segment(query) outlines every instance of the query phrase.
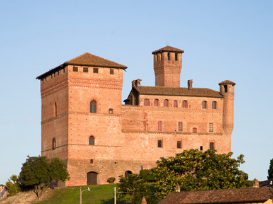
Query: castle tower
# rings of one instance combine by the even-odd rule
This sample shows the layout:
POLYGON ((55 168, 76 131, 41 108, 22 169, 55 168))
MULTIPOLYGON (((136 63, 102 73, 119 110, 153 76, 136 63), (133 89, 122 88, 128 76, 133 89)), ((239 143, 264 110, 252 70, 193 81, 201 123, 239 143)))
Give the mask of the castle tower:
POLYGON ((160 49, 153 52, 152 53, 154 56, 154 62, 155 82, 155 86, 176 87, 180 87, 180 77, 182 66, 182 53, 184 53, 184 51, 170 46, 166 46, 166 47, 160 49))
POLYGON ((219 82, 220 88, 220 93, 224 96, 223 107, 223 129, 225 133, 225 134, 230 136, 233 130, 233 123, 234 105, 234 86, 237 85, 233 82, 228 80, 226 80, 220 83, 219 82))

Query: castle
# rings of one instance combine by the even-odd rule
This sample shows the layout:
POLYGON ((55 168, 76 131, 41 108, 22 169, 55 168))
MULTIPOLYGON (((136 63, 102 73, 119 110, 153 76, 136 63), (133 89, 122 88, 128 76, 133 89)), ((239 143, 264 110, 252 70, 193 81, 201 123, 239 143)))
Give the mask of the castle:
POLYGON ((228 153, 231 149, 231 135, 233 127, 234 82, 227 80, 219 83, 220 92, 205 88, 193 88, 192 80, 188 80, 188 87, 180 88, 180 75, 182 67, 182 55, 185 51, 168 46, 152 52, 154 60, 155 86, 141 86, 141 79, 133 80, 131 91, 123 106, 122 101, 123 71, 128 67, 88 53, 83 54, 60 65, 37 77, 40 81, 41 91, 41 107, 42 111, 41 122, 41 155, 49 158, 57 157, 65 161, 71 178, 61 185, 68 186, 98 184, 106 184, 109 177, 114 177, 118 180, 119 175, 127 176, 132 173, 138 173, 142 169, 149 169, 156 166, 155 162, 162 156, 167 157, 180 153, 184 150, 194 148, 203 151, 210 149, 216 149, 218 153, 228 153))

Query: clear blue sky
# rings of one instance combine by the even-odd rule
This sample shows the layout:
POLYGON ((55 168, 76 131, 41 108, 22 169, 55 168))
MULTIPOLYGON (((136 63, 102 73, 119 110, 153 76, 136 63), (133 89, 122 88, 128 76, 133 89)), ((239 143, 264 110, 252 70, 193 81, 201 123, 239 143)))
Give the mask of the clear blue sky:
POLYGON ((16 0, 12 1, 0 1, 0 37, 1 76, 0 85, 1 108, 0 117, 0 184, 5 183, 12 174, 19 174, 22 164, 26 159, 27 155, 36 156, 40 155, 41 135, 40 121, 41 117, 40 92, 39 81, 35 77, 83 53, 88 52, 128 66, 127 72, 124 73, 123 99, 127 97, 131 87, 131 81, 138 78, 142 79, 142 85, 154 85, 153 60, 152 51, 168 45, 185 50, 181 78, 181 86, 185 87, 188 79, 193 79, 193 87, 203 87, 219 90, 218 83, 227 79, 235 82, 235 101, 234 130, 232 136, 232 150, 236 157, 240 154, 244 154, 246 163, 240 168, 248 173, 250 179, 266 180, 270 160, 273 156, 273 94, 272 90, 273 68, 273 0, 267 0, 226 0, 173 1, 159 0, 116 1, 50 0, 45 1, 16 0))

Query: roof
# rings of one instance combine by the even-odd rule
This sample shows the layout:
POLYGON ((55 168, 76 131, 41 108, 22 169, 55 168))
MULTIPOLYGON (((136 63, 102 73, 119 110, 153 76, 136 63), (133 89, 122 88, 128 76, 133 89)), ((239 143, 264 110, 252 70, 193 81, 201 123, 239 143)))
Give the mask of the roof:
POLYGON ((176 96, 189 96, 204 97, 208 97, 221 98, 224 96, 218 92, 211 89, 205 88, 194 88, 190 89, 186 88, 175 88, 171 87, 155 86, 137 86, 139 87, 134 87, 140 95, 157 95, 176 96))
POLYGON ((241 203, 262 202, 266 201, 273 197, 273 188, 262 187, 264 188, 252 188, 230 189, 215 190, 201 191, 191 191, 175 192, 171 193, 161 201, 160 200, 159 204, 191 204, 222 203, 236 203, 243 202, 241 203))
POLYGON ((221 82, 220 81, 219 85, 223 85, 230 84, 235 85, 237 84, 229 80, 226 80, 221 82))
POLYGON ((167 47, 164 47, 160 49, 153 51, 152 54, 159 53, 157 52, 162 52, 166 51, 167 52, 171 52, 184 53, 184 50, 183 50, 169 46, 165 46, 167 47))
POLYGON ((86 53, 83 54, 77 57, 65 62, 62 64, 56 67, 41 75, 36 78, 39 79, 40 79, 49 75, 61 69, 67 65, 89 66, 100 67, 106 67, 113 68, 126 69, 127 67, 121 64, 114 62, 86 52, 86 53))

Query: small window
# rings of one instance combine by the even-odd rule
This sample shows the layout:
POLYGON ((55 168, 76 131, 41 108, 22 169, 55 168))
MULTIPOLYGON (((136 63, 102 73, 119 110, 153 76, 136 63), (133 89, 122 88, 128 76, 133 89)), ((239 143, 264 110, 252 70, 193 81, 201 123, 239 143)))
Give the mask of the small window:
POLYGON ((56 148, 56 141, 55 136, 52 140, 52 150, 55 150, 56 148))
POLYGON ((187 100, 183 100, 182 104, 182 108, 188 108, 188 104, 187 100))
POLYGON ((175 61, 178 61, 178 55, 179 54, 175 53, 175 61))
POLYGON ((158 130, 162 131, 162 121, 159 121, 158 124, 158 130))
POLYGON ((200 146, 200 151, 204 150, 203 149, 203 146, 200 146))
POLYGON ((180 148, 182 147, 181 142, 182 141, 177 141, 177 148, 181 149, 180 148))
POLYGON ((177 100, 174 100, 174 105, 173 106, 177 108, 178 107, 178 103, 177 100))
POLYGON ((170 53, 168 53, 167 56, 167 60, 170 60, 170 53))
POLYGON ((150 106, 150 102, 149 99, 144 99, 144 106, 150 106))
POLYGON ((218 102, 214 101, 212 103, 212 109, 217 109, 217 103, 218 102))
POLYGON ((90 113, 96 113, 96 107, 97 105, 95 100, 92 100, 90 103, 90 113))
POLYGON ((73 72, 78 72, 78 67, 73 67, 73 72))
POLYGON ((165 99, 164 102, 164 107, 168 107, 169 106, 169 102, 168 99, 165 99))
POLYGON ((227 85, 224 85, 224 89, 226 93, 228 92, 228 88, 227 85))
POLYGON ((154 106, 158 106, 159 105, 159 101, 160 100, 156 99, 154 101, 154 106))
POLYGON ((98 68, 93 68, 93 73, 98 73, 98 68))
POLYGON ((197 133, 197 128, 193 128, 193 133, 197 133))
POLYGON ((83 72, 88 73, 88 67, 83 67, 83 72))
POLYGON ((93 164, 94 161, 92 160, 94 159, 90 159, 90 164, 93 164))
POLYGON ((213 123, 209 123, 209 132, 213 132, 213 123))
POLYGON ((63 70, 63 73, 65 73, 65 67, 63 70))
POLYGON ((202 104, 202 109, 207 109, 207 101, 203 101, 202 104))
POLYGON ((158 140, 158 147, 163 147, 162 140, 158 140))
POLYGON ((210 149, 213 150, 215 149, 214 144, 214 142, 210 142, 210 149))
POLYGON ((95 140, 94 136, 90 136, 89 139, 89 145, 95 145, 95 140))
POLYGON ((183 123, 182 122, 178 122, 178 131, 183 131, 183 123))
POLYGON ((113 109, 109 109, 109 114, 113 114, 113 109))
POLYGON ((53 109, 54 113, 54 117, 58 116, 57 115, 57 105, 55 101, 54 106, 54 111, 53 109))
POLYGON ((110 69, 110 75, 114 75, 114 69, 110 69))

